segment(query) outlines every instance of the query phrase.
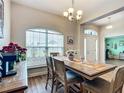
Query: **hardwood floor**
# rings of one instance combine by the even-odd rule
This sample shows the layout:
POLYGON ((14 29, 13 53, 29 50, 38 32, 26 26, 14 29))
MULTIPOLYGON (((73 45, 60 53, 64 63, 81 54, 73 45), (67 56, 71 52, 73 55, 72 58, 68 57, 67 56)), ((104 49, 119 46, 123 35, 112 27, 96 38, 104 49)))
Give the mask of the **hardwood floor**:
MULTIPOLYGON (((28 84, 29 82, 29 86, 26 92, 27 93, 50 93, 50 87, 49 85, 47 91, 45 88, 46 81, 46 77, 44 76, 37 76, 39 77, 35 77, 29 78, 28 84)), ((59 93, 63 93, 63 89, 61 89, 57 92, 59 93)))
POLYGON ((47 92, 45 89, 45 79, 44 78, 46 77, 37 76, 39 77, 35 77, 29 78, 29 82, 28 80, 29 86, 27 92, 28 93, 50 93, 49 89, 47 92))
MULTIPOLYGON (((28 84, 29 82, 29 86, 26 92, 27 93, 52 93, 50 91, 50 87, 48 87, 47 91, 45 88, 46 81, 46 77, 44 76, 37 76, 39 77, 35 77, 29 78, 28 84)), ((62 88, 56 93, 64 93, 62 88)), ((124 93, 124 87, 123 89, 123 93, 124 93)), ((71 91, 70 93, 72 93, 71 91)), ((55 93, 55 92, 54 91, 54 93, 55 93)))
POLYGON ((111 64, 119 66, 124 65, 124 60, 107 60, 106 62, 107 64, 111 64))

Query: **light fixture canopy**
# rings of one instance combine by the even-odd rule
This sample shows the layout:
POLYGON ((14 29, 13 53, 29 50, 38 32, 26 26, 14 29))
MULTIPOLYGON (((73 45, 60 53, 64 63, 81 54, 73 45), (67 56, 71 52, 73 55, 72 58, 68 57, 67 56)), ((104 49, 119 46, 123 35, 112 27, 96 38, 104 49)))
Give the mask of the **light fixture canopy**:
POLYGON ((81 20, 83 13, 83 11, 81 10, 79 10, 75 12, 74 5, 74 0, 72 0, 72 7, 68 9, 66 10, 68 11, 63 12, 63 16, 67 18, 68 18, 69 21, 77 21, 81 20))

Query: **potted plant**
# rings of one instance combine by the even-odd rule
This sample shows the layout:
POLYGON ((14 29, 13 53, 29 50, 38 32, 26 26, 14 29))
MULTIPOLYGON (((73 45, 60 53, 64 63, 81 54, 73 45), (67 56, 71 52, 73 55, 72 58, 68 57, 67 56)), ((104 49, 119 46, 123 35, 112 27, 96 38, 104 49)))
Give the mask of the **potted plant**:
MULTIPOLYGON (((26 57, 25 58, 25 59, 24 58, 24 54, 26 56, 26 54, 27 49, 26 48, 22 48, 22 47, 15 43, 12 43, 12 42, 7 45, 9 46, 3 46, 2 51, 1 49, 1 54, 4 56, 13 58, 11 57, 14 57, 16 54, 16 60, 14 61, 19 62, 22 58, 23 60, 26 60, 26 57)), ((14 63, 15 62, 11 62, 11 64, 9 64, 9 68, 12 69, 13 69, 14 63)))

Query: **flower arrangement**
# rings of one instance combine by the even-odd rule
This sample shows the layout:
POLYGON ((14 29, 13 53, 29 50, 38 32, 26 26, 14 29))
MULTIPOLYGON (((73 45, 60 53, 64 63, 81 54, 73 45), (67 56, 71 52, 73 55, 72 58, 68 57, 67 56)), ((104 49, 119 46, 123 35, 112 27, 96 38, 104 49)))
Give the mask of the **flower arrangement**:
POLYGON ((77 51, 75 50, 68 50, 67 52, 66 50, 66 55, 73 55, 73 56, 77 54, 77 51))
POLYGON ((77 51, 73 50, 68 50, 66 53, 67 56, 72 62, 74 58, 77 53, 77 51))
POLYGON ((12 43, 12 42, 7 45, 9 46, 3 46, 2 51, 1 49, 2 53, 13 53, 17 54, 17 58, 22 60, 26 60, 26 53, 27 49, 26 48, 22 48, 22 47, 15 43, 12 43))

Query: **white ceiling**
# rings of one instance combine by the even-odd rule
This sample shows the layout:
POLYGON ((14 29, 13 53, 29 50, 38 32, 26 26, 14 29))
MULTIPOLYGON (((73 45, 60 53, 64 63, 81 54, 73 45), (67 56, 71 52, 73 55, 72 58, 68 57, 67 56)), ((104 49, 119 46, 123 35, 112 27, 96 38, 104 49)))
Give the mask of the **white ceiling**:
POLYGON ((107 17, 99 20, 95 22, 92 22, 97 25, 102 26, 106 25, 110 23, 117 22, 119 20, 124 20, 124 11, 117 13, 107 17), (109 18, 110 18, 110 19, 109 20, 109 18))
MULTIPOLYGON (((96 15, 96 13, 103 12, 107 10, 107 11, 112 9, 114 8, 116 9, 122 7, 120 6, 124 6, 124 0, 75 0, 75 9, 80 9, 84 11, 84 15, 85 17, 93 15, 96 15)), ((62 15, 63 11, 64 11, 70 7, 71 7, 71 0, 12 0, 12 1, 17 3, 20 4, 30 7, 38 9, 52 13, 59 15, 62 15)))

